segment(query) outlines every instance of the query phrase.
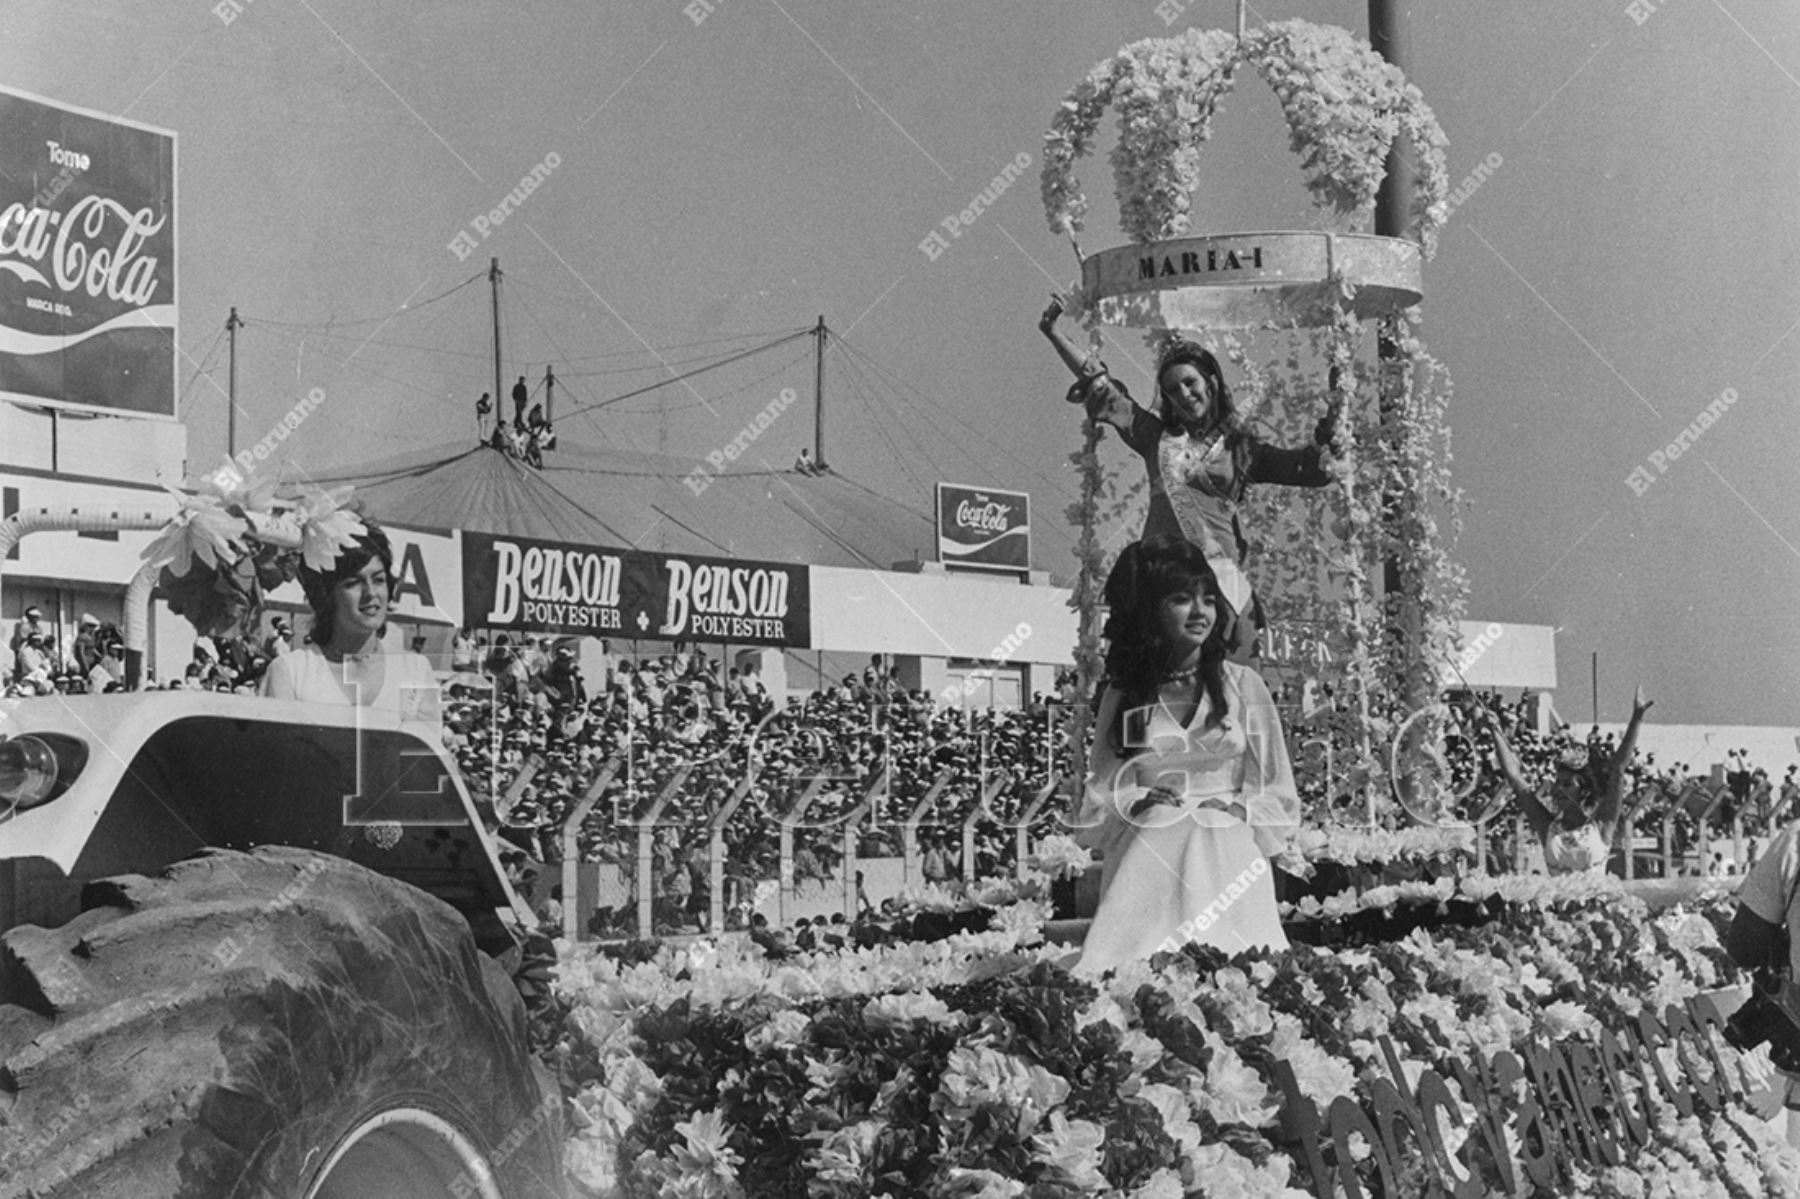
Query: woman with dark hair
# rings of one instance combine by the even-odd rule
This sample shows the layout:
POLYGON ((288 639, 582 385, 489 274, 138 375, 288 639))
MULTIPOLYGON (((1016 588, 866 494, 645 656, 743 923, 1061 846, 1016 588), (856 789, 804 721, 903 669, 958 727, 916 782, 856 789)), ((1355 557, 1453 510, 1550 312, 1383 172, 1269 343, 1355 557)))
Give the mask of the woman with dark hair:
POLYGON ((303 564, 298 577, 314 617, 304 645, 270 661, 261 692, 266 697, 308 702, 383 708, 398 712, 420 704, 438 688, 430 663, 423 655, 410 652, 383 652, 381 647, 394 590, 393 553, 384 532, 365 519, 365 531, 357 535, 354 546, 342 550, 330 568, 321 572, 303 564))
POLYGON ((1154 412, 1140 407, 1097 358, 1080 353, 1057 327, 1063 301, 1054 298, 1038 325, 1077 379, 1066 395, 1071 403, 1083 403, 1090 417, 1117 427, 1126 445, 1142 459, 1149 480, 1150 504, 1142 537, 1181 537, 1202 547, 1219 583, 1227 649, 1234 653, 1251 649, 1260 620, 1252 587, 1241 566, 1248 548, 1236 511, 1251 483, 1269 483, 1300 487, 1322 487, 1333 481, 1323 466, 1332 418, 1320 420, 1311 446, 1287 450, 1263 442, 1242 425, 1218 362, 1210 350, 1181 339, 1165 349, 1156 366, 1159 403, 1154 412))
POLYGON ((1267 855, 1278 853, 1299 817, 1299 802, 1278 714, 1263 680, 1254 670, 1227 659, 1219 587, 1201 548, 1180 538, 1157 538, 1127 546, 1106 583, 1108 655, 1084 805, 1077 821, 1078 839, 1104 857, 1100 902, 1077 969, 1095 973, 1197 940, 1232 953, 1254 947, 1285 948, 1267 855))

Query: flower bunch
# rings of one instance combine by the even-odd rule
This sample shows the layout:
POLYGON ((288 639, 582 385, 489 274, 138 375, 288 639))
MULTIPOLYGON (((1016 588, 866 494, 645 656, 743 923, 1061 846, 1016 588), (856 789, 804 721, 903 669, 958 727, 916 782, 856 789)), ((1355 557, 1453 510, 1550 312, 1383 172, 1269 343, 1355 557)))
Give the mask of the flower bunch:
POLYGON ((345 506, 352 490, 346 487, 330 492, 308 490, 284 512, 277 509, 272 485, 225 492, 210 477, 194 493, 169 489, 179 503, 178 511, 140 554, 148 566, 159 570, 157 587, 172 611, 185 617, 202 636, 238 636, 253 627, 262 609, 265 593, 295 578, 302 559, 315 569, 326 569, 365 527, 357 513, 345 506))
POLYGON ((1473 829, 1410 827, 1397 830, 1325 828, 1307 827, 1295 834, 1295 845, 1308 860, 1354 864, 1416 862, 1452 863, 1469 855, 1474 847, 1473 829))
POLYGON ((1198 184, 1200 149, 1210 135, 1210 124, 1219 99, 1229 90, 1239 53, 1235 35, 1191 29, 1176 38, 1147 40, 1124 48, 1114 61, 1112 98, 1118 113, 1119 136, 1111 155, 1122 230, 1135 241, 1152 241, 1178 236, 1186 231, 1192 194, 1198 184))
POLYGON ((1388 149, 1400 131, 1399 114, 1407 102, 1404 74, 1344 28, 1287 20, 1258 29, 1251 37, 1250 57, 1277 97, 1288 123, 1292 150, 1301 156, 1307 186, 1319 204, 1354 222, 1366 222, 1385 172, 1388 149))
POLYGON ((1065 834, 1055 834, 1038 839, 1033 846, 1029 861, 1030 869, 1054 879, 1068 878, 1079 875, 1095 864, 1091 853, 1076 842, 1074 838, 1065 834))

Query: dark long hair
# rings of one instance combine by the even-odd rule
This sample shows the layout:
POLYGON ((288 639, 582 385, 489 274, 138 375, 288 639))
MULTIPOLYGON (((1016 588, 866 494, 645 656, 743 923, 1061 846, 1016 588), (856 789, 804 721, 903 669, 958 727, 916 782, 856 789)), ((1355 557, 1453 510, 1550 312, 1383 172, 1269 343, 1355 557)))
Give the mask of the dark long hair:
POLYGON ((1213 353, 1194 342, 1178 339, 1169 344, 1157 359, 1156 378, 1159 403, 1157 411, 1166 431, 1175 431, 1182 428, 1170 399, 1163 391, 1162 376, 1170 367, 1184 364, 1194 366, 1207 383, 1220 417, 1219 424, 1229 432, 1236 429, 1238 422, 1236 408, 1221 368, 1213 353))
POLYGON ((1105 730, 1115 750, 1126 758, 1137 751, 1127 745, 1123 727, 1130 713, 1156 702, 1160 684, 1168 666, 1169 648, 1160 628, 1161 603, 1169 596, 1194 589, 1197 584, 1215 601, 1215 623, 1202 646, 1193 699, 1197 704, 1203 696, 1210 701, 1206 727, 1220 727, 1230 712, 1224 682, 1226 609, 1214 574, 1201 548, 1181 538, 1157 537, 1128 545, 1121 553, 1104 586, 1104 597, 1110 611, 1103 632, 1108 642, 1105 683, 1120 690, 1122 702, 1112 728, 1105 730))
POLYGON ((335 607, 333 592, 338 584, 360 573, 371 561, 379 559, 388 574, 390 604, 397 584, 394 574, 393 552, 385 533, 371 520, 364 517, 365 532, 357 535, 354 545, 343 550, 327 570, 317 571, 302 563, 298 570, 298 578, 313 613, 313 621, 306 640, 322 647, 329 643, 335 631, 335 607))
POLYGON ((1247 430, 1242 425, 1236 405, 1217 358, 1212 352, 1194 342, 1178 338, 1168 344, 1158 358, 1155 377, 1158 399, 1157 414, 1166 434, 1185 432, 1185 428, 1176 415, 1173 403, 1163 389, 1163 375, 1168 368, 1183 364, 1192 365, 1207 383, 1218 415, 1215 424, 1235 465, 1234 499, 1241 499, 1246 488, 1250 448, 1247 430))

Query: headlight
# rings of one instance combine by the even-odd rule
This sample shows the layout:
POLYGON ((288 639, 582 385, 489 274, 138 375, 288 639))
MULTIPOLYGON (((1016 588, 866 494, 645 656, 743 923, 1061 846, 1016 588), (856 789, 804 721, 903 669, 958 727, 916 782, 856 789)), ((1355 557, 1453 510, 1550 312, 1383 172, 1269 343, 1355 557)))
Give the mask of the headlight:
POLYGON ((55 789, 59 772, 57 755, 46 741, 34 735, 25 735, 0 742, 0 803, 8 812, 33 806, 50 798, 55 789))

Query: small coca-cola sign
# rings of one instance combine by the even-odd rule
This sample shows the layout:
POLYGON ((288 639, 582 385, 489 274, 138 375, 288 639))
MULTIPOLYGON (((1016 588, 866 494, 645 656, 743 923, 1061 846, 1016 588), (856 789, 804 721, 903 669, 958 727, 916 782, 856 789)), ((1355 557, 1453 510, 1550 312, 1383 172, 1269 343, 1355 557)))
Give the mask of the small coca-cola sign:
POLYGON ((1029 570, 1029 494, 942 483, 937 486, 938 540, 939 558, 945 565, 1016 572, 1029 570))

